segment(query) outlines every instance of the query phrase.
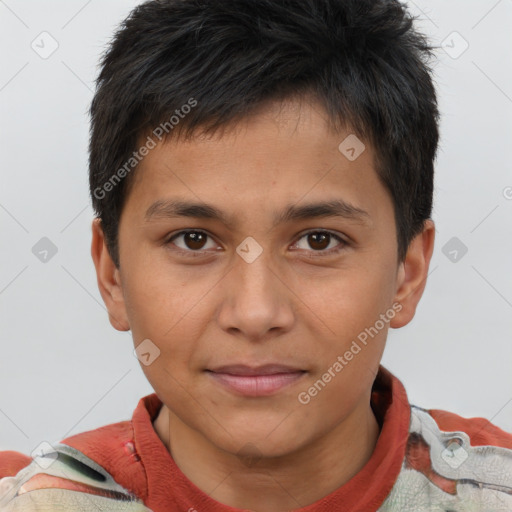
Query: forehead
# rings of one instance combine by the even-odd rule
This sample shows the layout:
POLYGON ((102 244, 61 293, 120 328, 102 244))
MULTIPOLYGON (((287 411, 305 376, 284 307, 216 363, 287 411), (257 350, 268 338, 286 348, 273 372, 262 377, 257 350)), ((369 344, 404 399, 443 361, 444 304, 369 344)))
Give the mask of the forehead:
POLYGON ((338 204, 334 207, 355 219, 370 221, 381 195, 386 194, 375 172, 373 147, 363 142, 348 128, 334 130, 327 124, 325 111, 316 103, 289 101, 271 103, 238 122, 210 135, 199 133, 189 139, 177 137, 158 142, 138 164, 127 201, 146 219, 188 211, 192 208, 205 217, 236 221, 240 208, 261 210, 267 207, 274 223, 306 216, 308 206, 322 201, 338 204), (298 202, 302 202, 303 210, 291 207, 298 202))

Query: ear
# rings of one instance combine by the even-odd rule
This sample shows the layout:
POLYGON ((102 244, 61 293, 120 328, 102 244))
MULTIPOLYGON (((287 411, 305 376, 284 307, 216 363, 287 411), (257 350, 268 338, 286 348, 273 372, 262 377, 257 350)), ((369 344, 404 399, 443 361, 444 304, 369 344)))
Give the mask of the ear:
POLYGON ((394 301, 400 304, 402 307, 390 322, 391 328, 399 328, 409 323, 415 315, 416 308, 423 294, 426 283, 430 261, 433 253, 435 234, 435 224, 430 218, 425 223, 422 233, 418 234, 410 243, 406 256, 405 261, 401 263, 397 275, 397 289, 394 301))
POLYGON ((120 331, 126 331, 130 330, 123 293, 119 269, 115 265, 108 251, 102 227, 100 218, 95 218, 92 223, 92 232, 91 255, 96 269, 98 288, 108 311, 110 324, 116 329, 120 331))

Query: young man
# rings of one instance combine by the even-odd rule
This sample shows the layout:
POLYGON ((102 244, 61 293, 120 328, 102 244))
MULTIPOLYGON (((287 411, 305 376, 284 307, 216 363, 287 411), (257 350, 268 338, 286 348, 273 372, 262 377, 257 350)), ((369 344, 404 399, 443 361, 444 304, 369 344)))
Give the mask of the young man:
POLYGON ((512 510, 512 436, 486 420, 410 405, 403 384, 380 364, 389 328, 399 328, 411 322, 424 289, 434 245, 435 228, 431 219, 434 163, 438 140, 438 111, 427 59, 432 49, 414 27, 405 7, 394 0, 157 0, 138 5, 120 28, 104 58, 91 110, 90 185, 94 211, 92 250, 99 288, 114 328, 132 332, 136 353, 155 392, 141 399, 132 419, 78 434, 47 447, 34 459, 16 452, 0 452, 0 510, 71 510, 227 512, 232 511, 471 511, 512 510))

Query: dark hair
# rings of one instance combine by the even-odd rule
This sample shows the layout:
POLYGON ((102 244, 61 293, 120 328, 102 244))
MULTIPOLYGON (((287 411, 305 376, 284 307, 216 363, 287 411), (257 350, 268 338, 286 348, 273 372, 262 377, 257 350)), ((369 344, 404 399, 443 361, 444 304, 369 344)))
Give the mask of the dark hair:
MULTIPOLYGON (((314 98, 326 109, 328 125, 335 129, 349 127, 363 142, 372 144, 375 154, 375 167, 380 180, 390 193, 393 201, 398 241, 398 262, 403 261, 410 242, 422 229, 432 210, 434 163, 439 138, 437 101, 428 60, 435 48, 413 26, 415 18, 399 0, 151 0, 136 6, 120 26, 102 57, 96 92, 90 108, 89 177, 93 209, 101 219, 109 253, 119 268, 118 226, 124 201, 130 189, 139 155, 137 151, 150 131, 164 137, 210 133, 241 120, 269 101, 300 97, 314 98)), ((149 134, 146 144, 155 139, 149 134)))

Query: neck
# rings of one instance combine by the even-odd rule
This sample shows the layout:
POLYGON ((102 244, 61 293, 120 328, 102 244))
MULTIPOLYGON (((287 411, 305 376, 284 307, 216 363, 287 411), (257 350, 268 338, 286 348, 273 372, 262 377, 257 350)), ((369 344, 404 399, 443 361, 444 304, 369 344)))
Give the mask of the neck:
POLYGON ((256 512, 280 512, 309 505, 338 489, 362 469, 373 453, 379 434, 379 426, 368 401, 341 423, 321 437, 289 454, 281 456, 255 460, 253 464, 240 462, 240 458, 219 448, 195 430, 189 427, 163 405, 154 423, 155 430, 173 458, 178 467, 191 482, 216 501, 232 507, 250 509, 256 512))

